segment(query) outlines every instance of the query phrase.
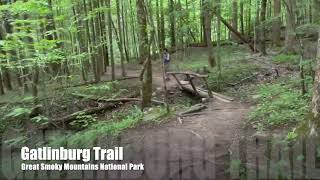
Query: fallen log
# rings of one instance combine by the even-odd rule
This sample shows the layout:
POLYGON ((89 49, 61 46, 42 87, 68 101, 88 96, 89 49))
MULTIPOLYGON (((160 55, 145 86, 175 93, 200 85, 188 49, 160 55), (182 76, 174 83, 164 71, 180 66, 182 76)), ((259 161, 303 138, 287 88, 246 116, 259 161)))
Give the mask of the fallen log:
POLYGON ((244 82, 253 78, 259 75, 261 73, 256 73, 254 74, 249 76, 242 79, 236 83, 227 83, 231 86, 236 86, 243 83, 244 82))
POLYGON ((196 113, 200 111, 202 111, 202 110, 207 108, 207 106, 203 104, 197 104, 191 107, 187 110, 178 114, 177 115, 177 119, 180 123, 181 125, 182 123, 182 118, 187 116, 191 116, 196 113))
MULTIPOLYGON (((202 98, 210 98, 207 90, 201 89, 202 88, 197 88, 197 92, 194 92, 194 91, 191 85, 182 85, 181 87, 183 90, 193 94, 196 96, 198 96, 202 98)), ((224 102, 229 102, 234 101, 234 99, 230 97, 224 95, 211 91, 212 92, 212 96, 215 98, 224 102)))
MULTIPOLYGON (((98 98, 96 97, 91 97, 86 95, 78 94, 72 94, 72 95, 77 97, 80 98, 84 98, 94 101, 104 103, 124 103, 133 101, 137 101, 139 102, 143 100, 139 98, 131 98, 135 96, 134 94, 133 96, 126 98, 109 99, 98 98)), ((165 103, 161 101, 155 100, 151 100, 152 103, 156 105, 165 105, 165 103)))
POLYGON ((258 52, 258 51, 245 37, 228 23, 220 14, 216 13, 215 14, 226 27, 243 42, 248 45, 250 49, 254 52, 258 52))
POLYGON ((201 78, 208 78, 208 75, 203 75, 191 72, 167 72, 167 74, 172 75, 189 75, 201 78))
POLYGON ((203 104, 197 104, 191 107, 187 110, 178 114, 179 116, 183 116, 187 114, 195 113, 201 111, 202 111, 202 110, 207 108, 207 106, 203 104))
MULTIPOLYGON (((56 90, 65 89, 75 87, 85 86, 93 84, 103 83, 108 82, 112 82, 113 80, 106 80, 102 81, 98 81, 100 82, 95 81, 91 81, 78 84, 65 86, 58 87, 53 90, 56 90)), ((114 81, 122 81, 127 80, 140 78, 137 76, 131 76, 129 77, 124 77, 116 79, 114 81)))

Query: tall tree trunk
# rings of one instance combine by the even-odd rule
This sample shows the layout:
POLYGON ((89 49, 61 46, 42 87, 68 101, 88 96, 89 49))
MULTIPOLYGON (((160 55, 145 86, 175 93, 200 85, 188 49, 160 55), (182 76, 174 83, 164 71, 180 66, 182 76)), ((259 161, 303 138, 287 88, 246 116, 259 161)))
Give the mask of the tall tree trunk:
POLYGON ((5 94, 4 87, 2 79, 2 74, 0 70, 0 95, 4 95, 5 94))
POLYGON ((316 64, 315 74, 314 81, 313 91, 312 106, 312 111, 314 115, 314 117, 319 123, 320 121, 320 30, 319 32, 319 36, 317 49, 316 64))
POLYGON ((160 50, 163 50, 165 47, 166 46, 165 41, 165 35, 166 37, 165 28, 165 22, 164 7, 164 0, 160 0, 160 11, 161 17, 159 18, 161 18, 160 22, 161 20, 160 24, 161 28, 160 26, 161 32, 161 38, 160 36, 161 43, 160 50))
POLYGON ((240 3, 240 27, 242 35, 244 35, 245 31, 244 30, 244 3, 242 0, 240 3))
POLYGON ((211 37, 211 33, 212 29, 211 28, 212 12, 211 7, 212 7, 211 0, 204 0, 203 3, 203 8, 205 9, 201 10, 204 12, 204 23, 205 27, 204 32, 205 30, 205 36, 207 44, 208 52, 208 63, 210 67, 214 67, 216 64, 213 52, 213 46, 211 37))
POLYGON ((174 0, 169 0, 169 6, 170 18, 169 16, 170 20, 170 35, 171 43, 171 47, 174 48, 176 47, 176 36, 175 32, 176 30, 175 25, 176 27, 175 9, 175 5, 174 0))
POLYGON ((13 89, 11 78, 11 75, 9 69, 5 67, 1 68, 3 69, 3 81, 6 88, 6 89, 12 91, 10 90, 14 90, 13 89))
POLYGON ((266 52, 266 21, 265 23, 266 19, 267 2, 267 0, 262 0, 261 7, 261 16, 260 14, 261 21, 260 19, 261 23, 261 27, 260 29, 261 35, 260 46, 260 50, 263 55, 264 55, 268 54, 266 52))
POLYGON ((250 36, 252 31, 251 18, 252 20, 251 15, 251 8, 252 0, 250 0, 248 1, 249 5, 248 3, 247 18, 247 34, 249 38, 250 36))
MULTIPOLYGON (((142 102, 141 106, 143 110, 145 108, 151 106, 152 90, 152 69, 151 54, 150 54, 152 43, 151 45, 150 43, 148 47, 147 24, 147 8, 145 4, 144 0, 137 0, 137 14, 139 30, 140 57, 140 61, 143 61, 144 66, 142 72, 142 88, 141 92, 142 98, 142 102)), ((150 37, 153 39, 154 34, 150 37)), ((155 31, 155 29, 152 30, 155 31)))
POLYGON ((273 45, 280 46, 281 44, 281 13, 281 0, 274 0, 274 19, 272 23, 272 39, 273 45))
POLYGON ((294 53, 295 51, 294 47, 295 43, 296 34, 295 29, 296 23, 295 25, 296 15, 296 0, 286 0, 285 2, 287 10, 286 13, 286 19, 287 23, 286 27, 285 46, 286 53, 294 53))
POLYGON ((145 8, 144 0, 137 0, 137 18, 138 22, 139 40, 139 50, 140 58, 139 56, 140 62, 141 64, 145 62, 147 60, 148 56, 148 43, 147 24, 147 19, 146 15, 145 8))
POLYGON ((259 0, 257 0, 257 9, 255 22, 254 29, 254 50, 258 49, 257 48, 257 45, 260 39, 260 27, 259 29, 260 21, 260 13, 259 0))
MULTIPOLYGON (((237 30, 238 32, 238 5, 237 0, 232 0, 232 25, 233 29, 237 30)), ((238 41, 238 39, 232 32, 231 37, 231 39, 236 42, 238 41)))
POLYGON ((118 28, 119 32, 119 46, 120 56, 121 70, 122 76, 125 77, 126 75, 126 73, 124 65, 124 59, 123 42, 123 37, 121 32, 123 27, 121 27, 121 19, 120 12, 121 12, 120 8, 120 4, 119 0, 116 0, 117 17, 118 28))
POLYGON ((111 7, 111 3, 110 5, 111 0, 107 0, 108 14, 108 27, 109 39, 110 51, 110 55, 111 71, 111 76, 112 80, 115 80, 115 65, 114 58, 113 45, 113 41, 112 24, 112 20, 111 7))

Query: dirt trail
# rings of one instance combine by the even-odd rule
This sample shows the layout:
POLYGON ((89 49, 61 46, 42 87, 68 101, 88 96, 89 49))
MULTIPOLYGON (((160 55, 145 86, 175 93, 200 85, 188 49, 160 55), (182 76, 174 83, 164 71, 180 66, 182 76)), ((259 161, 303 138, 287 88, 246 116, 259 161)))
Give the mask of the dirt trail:
MULTIPOLYGON (((230 156, 230 145, 238 146, 238 140, 242 133, 241 124, 246 117, 250 106, 236 102, 227 103, 214 99, 208 103, 208 109, 203 111, 201 115, 184 118, 181 125, 178 121, 172 121, 159 127, 151 128, 146 128, 133 129, 122 136, 122 143, 125 148, 125 159, 129 162, 144 162, 145 166, 145 171, 141 172, 133 172, 120 174, 124 179, 127 177, 137 177, 137 179, 157 179, 161 180, 176 179, 190 179, 194 180, 199 179, 230 179, 230 175, 229 170, 231 161, 230 156)), ((154 85, 163 87, 162 75, 157 69, 154 73, 154 85)), ((168 82, 168 90, 175 88, 175 82, 172 80, 168 82)))

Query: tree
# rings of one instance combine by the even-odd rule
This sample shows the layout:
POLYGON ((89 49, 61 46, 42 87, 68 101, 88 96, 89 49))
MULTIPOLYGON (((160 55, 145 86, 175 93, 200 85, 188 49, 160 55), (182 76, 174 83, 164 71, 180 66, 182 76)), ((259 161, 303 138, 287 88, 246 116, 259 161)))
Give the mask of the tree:
POLYGON ((170 18, 169 16, 170 20, 170 33, 171 47, 174 48, 176 47, 176 32, 175 34, 176 30, 176 22, 175 13, 176 13, 174 0, 169 0, 169 6, 170 18))
MULTIPOLYGON (((238 31, 238 5, 237 0, 232 0, 232 27, 236 30, 238 31)), ((232 40, 237 42, 238 40, 238 39, 232 32, 231 37, 232 40)))
POLYGON ((281 33, 278 32, 281 32, 281 0, 273 0, 274 8, 273 6, 274 14, 274 19, 272 23, 272 39, 273 45, 278 46, 282 45, 281 44, 281 38, 280 40, 281 33))
POLYGON ((120 5, 119 0, 116 0, 117 17, 117 20, 119 32, 118 35, 119 35, 118 42, 119 49, 120 53, 120 58, 121 68, 122 76, 125 77, 126 75, 126 73, 124 65, 124 58, 123 41, 123 37, 121 31, 122 28, 125 28, 121 26, 121 22, 120 9, 120 5))
POLYGON ((138 22, 139 40, 140 62, 143 62, 143 68, 141 74, 140 80, 142 81, 142 92, 141 90, 142 98, 142 106, 141 104, 142 109, 151 106, 152 88, 152 66, 150 50, 151 43, 148 47, 148 42, 147 21, 147 8, 145 4, 144 0, 137 0, 137 16, 138 22))
POLYGON ((115 80, 115 64, 114 59, 113 44, 113 40, 112 25, 112 21, 111 6, 110 1, 112 0, 107 0, 108 14, 108 29, 109 37, 110 53, 111 70, 112 81, 113 80, 115 80))
POLYGON ((260 14, 261 21, 260 19, 261 24, 260 31, 261 35, 260 44, 260 50, 263 55, 264 55, 268 54, 266 52, 266 21, 265 23, 266 19, 266 14, 267 4, 267 0, 262 0, 261 7, 261 16, 260 14))
POLYGON ((295 52, 294 48, 296 35, 295 29, 296 23, 295 25, 296 15, 296 0, 285 0, 285 5, 287 10, 286 13, 286 25, 285 44, 285 51, 288 53, 293 53, 295 52))
POLYGON ((144 63, 148 56, 148 41, 147 24, 147 20, 145 7, 144 0, 137 0, 137 12, 138 28, 139 36, 138 34, 139 46, 139 56, 140 54, 139 60, 141 64, 144 63))
POLYGON ((312 111, 314 115, 314 117, 319 123, 320 113, 320 31, 319 33, 318 44, 317 48, 316 65, 314 81, 313 91, 312 106, 312 111))
POLYGON ((212 12, 212 4, 211 0, 204 0, 203 3, 203 8, 204 22, 205 30, 204 28, 205 36, 205 42, 207 43, 208 53, 208 62, 210 67, 214 67, 216 64, 213 52, 213 46, 211 37, 211 33, 212 29, 211 30, 212 12))

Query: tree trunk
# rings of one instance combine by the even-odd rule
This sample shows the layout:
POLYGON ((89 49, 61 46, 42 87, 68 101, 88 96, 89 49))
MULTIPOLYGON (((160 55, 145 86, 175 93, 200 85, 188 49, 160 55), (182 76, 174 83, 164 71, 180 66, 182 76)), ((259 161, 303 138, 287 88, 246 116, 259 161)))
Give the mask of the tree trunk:
POLYGON ((265 23, 266 18, 267 2, 267 0, 262 0, 261 7, 261 16, 260 14, 261 21, 260 19, 261 25, 260 31, 261 35, 260 46, 260 50, 263 55, 264 55, 268 54, 266 52, 266 21, 265 23))
POLYGON ((111 7, 111 3, 110 5, 111 0, 107 0, 108 14, 108 28, 109 38, 110 52, 110 56, 111 70, 111 74, 112 80, 115 80, 115 65, 114 58, 113 45, 113 41, 112 24, 112 20, 111 7))
POLYGON ((169 4, 170 20, 170 35, 171 43, 171 47, 174 48, 176 47, 176 40, 175 29, 176 31, 175 27, 176 25, 175 14, 175 7, 174 0, 169 0, 169 4))
POLYGON ((161 15, 160 20, 161 18, 160 22, 161 20, 160 24, 161 34, 160 40, 161 42, 161 46, 160 50, 163 50, 165 47, 166 46, 165 41, 165 35, 166 37, 165 28, 165 22, 164 7, 164 3, 163 1, 165 0, 160 0, 160 13, 161 15))
POLYGON ((214 67, 216 64, 213 52, 213 46, 211 36, 211 30, 212 32, 211 25, 212 15, 211 6, 212 8, 211 0, 204 0, 203 3, 203 7, 202 5, 203 11, 202 9, 204 16, 204 20, 205 30, 204 28, 206 43, 207 41, 208 55, 208 63, 210 67, 214 67))
POLYGON ((4 95, 5 94, 4 89, 2 78, 2 74, 0 71, 0 95, 4 95))
POLYGON ((242 0, 240 3, 240 27, 242 35, 244 35, 245 31, 244 33, 244 3, 242 0))
POLYGON ((11 79, 10 70, 9 72, 8 68, 3 67, 2 70, 3 68, 3 81, 6 88, 6 89, 11 91, 12 90, 13 90, 11 79))
MULTIPOLYGON (((152 44, 150 43, 148 49, 147 22, 147 8, 145 4, 144 0, 137 0, 137 14, 139 30, 140 57, 140 61, 143 61, 145 66, 145 71, 143 68, 142 73, 143 76, 142 81, 142 89, 141 93, 142 97, 142 101, 141 108, 143 109, 151 106, 152 90, 152 67, 151 56, 150 52, 151 48, 150 48, 152 44)), ((151 35, 151 39, 154 39, 153 35, 154 35, 155 34, 151 35)), ((153 28, 153 32, 156 30, 154 29, 153 28)))
POLYGON ((137 17, 138 21, 139 41, 139 50, 140 58, 139 56, 140 62, 141 64, 145 62, 147 60, 148 56, 148 43, 147 24, 147 18, 146 16, 144 0, 137 0, 137 17))
POLYGON ((287 0, 285 1, 287 9, 286 16, 287 23, 286 30, 285 43, 285 47, 286 53, 294 53, 295 51, 294 47, 295 43, 296 34, 295 31, 296 10, 296 0, 287 0))
POLYGON ((119 44, 118 42, 119 46, 120 56, 121 69, 122 77, 125 77, 126 75, 124 64, 124 59, 123 42, 123 37, 121 32, 123 27, 121 27, 121 19, 120 12, 121 12, 120 8, 120 4, 119 0, 116 0, 117 17, 118 28, 119 32, 119 44))
POLYGON ((165 0, 160 0, 160 12, 161 18, 160 16, 161 21, 160 19, 161 23, 160 21, 161 36, 160 39, 161 43, 160 50, 162 50, 166 47, 165 40, 166 33, 165 32, 165 22, 164 7, 164 3, 163 1, 165 0))
POLYGON ((316 65, 314 81, 313 91, 312 106, 312 111, 314 115, 314 117, 319 123, 320 113, 320 33, 319 31, 319 36, 317 50, 316 65))
POLYGON ((282 45, 281 44, 281 13, 281 0, 274 0, 274 19, 272 23, 272 39, 273 45, 278 46, 282 45))
MULTIPOLYGON (((238 32, 238 5, 237 0, 232 0, 232 25, 233 29, 237 30, 238 32)), ((238 40, 237 36, 235 36, 232 32, 231 37, 231 39, 236 42, 238 42, 238 40)))

